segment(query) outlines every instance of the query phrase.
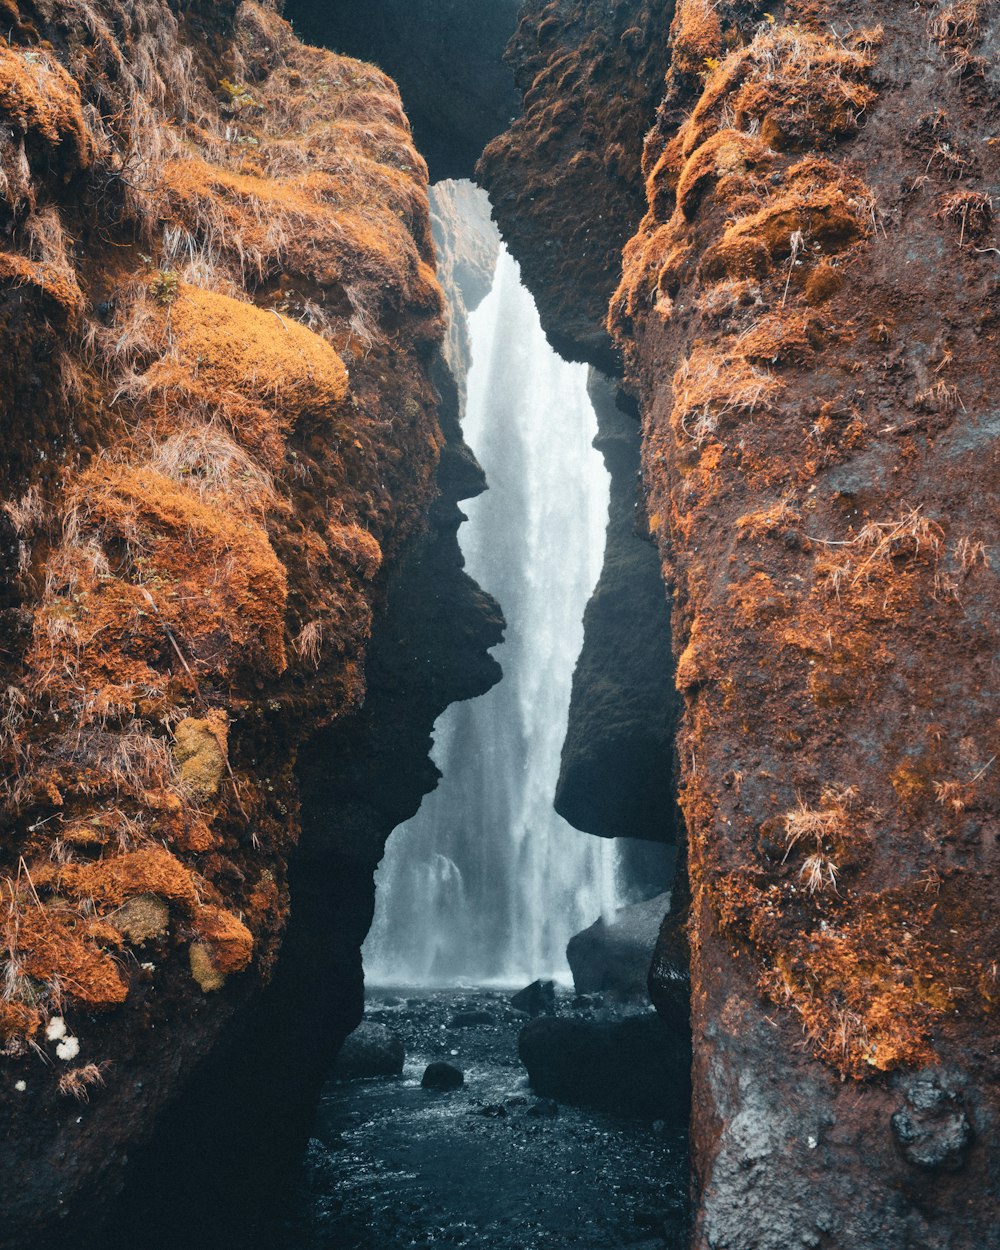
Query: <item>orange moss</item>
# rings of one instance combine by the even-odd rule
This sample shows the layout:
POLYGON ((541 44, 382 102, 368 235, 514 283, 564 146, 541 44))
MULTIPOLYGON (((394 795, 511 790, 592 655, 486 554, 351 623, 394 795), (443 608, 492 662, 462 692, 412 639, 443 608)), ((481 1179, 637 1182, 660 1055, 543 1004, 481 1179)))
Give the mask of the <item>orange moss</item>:
POLYGON ((303 325, 270 311, 182 283, 170 304, 168 317, 171 350, 148 370, 142 382, 147 391, 168 401, 182 397, 191 405, 215 408, 227 417, 235 433, 247 446, 264 451, 269 462, 280 463, 283 437, 307 412, 327 420, 347 395, 347 374, 341 359, 328 343, 303 325))
POLYGON ((41 48, 22 49, 0 41, 0 109, 7 124, 30 139, 40 138, 54 149, 67 149, 78 168, 86 168, 94 157, 94 143, 84 118, 79 86, 50 52, 41 48))
POLYGON ((788 596, 780 591, 766 573, 757 572, 745 583, 730 585, 728 592, 729 601, 734 610, 733 620, 736 627, 741 629, 760 628, 787 614, 791 602, 788 596))
POLYGON ((869 225, 862 214, 872 212, 858 182, 849 179, 835 166, 820 158, 808 158, 789 169, 783 188, 758 210, 733 222, 725 228, 718 243, 706 252, 703 267, 706 278, 767 276, 775 264, 788 259, 796 248, 796 240, 813 255, 818 251, 833 255, 847 249, 869 234, 869 225))
POLYGON ((127 985, 116 962, 104 948, 120 946, 120 936, 104 922, 90 919, 57 900, 45 906, 31 902, 9 909, 3 927, 3 943, 13 955, 20 974, 45 987, 46 994, 52 984, 90 1007, 110 1006, 123 1002, 127 995, 127 985))
POLYGON ((737 531, 740 537, 759 539, 777 533, 783 533, 801 524, 801 513, 791 504, 790 500, 784 499, 764 509, 759 509, 739 517, 736 523, 737 531))
POLYGON ((823 261, 810 271, 804 286, 804 295, 807 302, 814 306, 823 303, 834 296, 842 289, 844 282, 843 274, 827 261, 823 261))
POLYGON ((324 286, 346 289, 357 284, 378 288, 377 300, 401 307, 409 302, 418 283, 418 258, 411 234, 395 212, 369 213, 363 199, 342 200, 343 187, 327 174, 309 172, 293 181, 231 172, 197 158, 170 162, 164 169, 164 189, 169 212, 177 226, 187 232, 206 253, 224 256, 243 281, 260 282, 286 268, 324 286))
POLYGON ((70 269, 48 262, 39 262, 13 253, 0 252, 0 283, 9 283, 16 289, 25 289, 37 294, 44 309, 62 328, 71 328, 76 325, 84 309, 84 299, 74 272, 70 269))
POLYGON ((216 970, 225 976, 245 970, 249 966, 253 949, 253 938, 246 926, 233 914, 217 906, 204 906, 197 909, 193 917, 192 926, 199 939, 208 947, 212 963, 216 970))
POLYGON ((20 1002, 0 1000, 0 1043, 5 1045, 14 1038, 32 1039, 40 1028, 42 1021, 42 1012, 37 1008, 20 1002))
POLYGON ((104 906, 120 906, 130 899, 145 894, 154 895, 188 909, 196 907, 199 900, 193 874, 164 847, 154 845, 90 863, 71 863, 39 869, 36 873, 36 885, 56 888, 76 898, 88 898, 104 906))
POLYGON ((765 314, 739 339, 740 351, 747 360, 760 364, 781 365, 802 363, 823 346, 825 336, 823 323, 815 314, 805 310, 790 309, 765 314))
MULTIPOLYGON (((733 129, 723 129, 710 137, 687 158, 677 178, 676 196, 677 208, 688 220, 694 216, 705 193, 715 183, 715 196, 723 205, 750 187, 749 176, 765 170, 774 156, 759 138, 733 129)), ((655 189, 663 176, 670 182, 670 165, 656 165, 650 175, 650 182, 655 189)))
POLYGON ((670 37, 672 53, 672 67, 679 73, 687 75, 703 75, 709 71, 722 51, 723 41, 721 25, 712 0, 680 0, 671 26, 670 37))
MULTIPOLYGON (((199 28, 197 69, 189 67, 188 25, 170 19, 132 39, 127 19, 97 50, 73 37, 27 50, 0 45, 0 108, 14 139, 0 155, 5 193, 16 212, 15 252, 0 253, 0 285, 38 350, 20 370, 52 403, 52 430, 37 428, 55 503, 44 524, 22 531, 35 620, 20 685, 27 710, 5 706, 4 798, 23 835, 6 848, 24 867, 0 913, 3 942, 11 959, 13 999, 0 1005, 0 1036, 28 1035, 63 997, 91 1005, 122 1003, 128 988, 113 951, 191 928, 190 958, 213 987, 256 961, 266 976, 287 916, 284 857, 298 827, 291 758, 300 737, 361 703, 378 569, 398 552, 426 514, 440 442, 425 351, 444 329, 426 201, 427 169, 415 151, 396 87, 376 67, 301 46, 272 8, 246 2, 232 19, 233 44, 206 49, 199 28), (77 180, 82 204, 64 204, 63 183, 97 158, 80 98, 102 110, 100 177, 77 180), (285 637, 304 624, 321 643, 307 683, 299 670, 285 678, 285 637), (224 788, 230 722, 239 784, 224 788), (237 79, 214 100, 201 81, 216 82, 237 79), (199 856, 197 875, 171 852, 199 856), (86 247, 73 249, 61 213, 86 247), (155 257, 142 271, 135 242, 155 257)), ((162 942, 163 975, 177 971, 176 951, 162 942)))
MULTIPOLYGON (((91 577, 88 593, 76 609, 85 637, 101 644, 86 651, 84 660, 108 677, 115 677, 116 662, 124 661, 124 675, 130 680, 129 662, 148 660, 150 642, 162 654, 165 625, 180 640, 187 661, 211 655, 217 666, 264 661, 278 673, 285 665, 284 639, 285 573, 260 524, 202 501, 196 493, 146 468, 103 463, 82 474, 71 500, 81 511, 81 533, 109 549, 120 543, 129 555, 122 574, 143 583, 138 587, 121 578, 91 577), (136 638, 131 629, 137 608, 143 626, 136 638)), ((59 639, 52 648, 65 652, 72 649, 59 639)))
POLYGON ((382 561, 382 551, 377 541, 371 533, 356 525, 340 525, 331 522, 326 529, 332 553, 344 560, 366 580, 371 580, 380 569, 382 561))
POLYGON ((743 356, 725 352, 698 341, 675 374, 673 384, 674 405, 670 421, 684 436, 699 444, 716 435, 722 418, 731 413, 752 414, 780 394, 782 384, 771 376, 753 368, 743 356))
POLYGON ((675 160, 684 159, 718 127, 724 106, 736 129, 749 130, 756 123, 762 141, 771 148, 797 150, 827 146, 856 129, 861 115, 875 101, 875 92, 865 81, 875 61, 871 50, 881 39, 880 30, 858 31, 847 45, 826 35, 796 27, 775 25, 761 29, 750 44, 731 53, 709 76, 698 105, 671 145, 675 160))

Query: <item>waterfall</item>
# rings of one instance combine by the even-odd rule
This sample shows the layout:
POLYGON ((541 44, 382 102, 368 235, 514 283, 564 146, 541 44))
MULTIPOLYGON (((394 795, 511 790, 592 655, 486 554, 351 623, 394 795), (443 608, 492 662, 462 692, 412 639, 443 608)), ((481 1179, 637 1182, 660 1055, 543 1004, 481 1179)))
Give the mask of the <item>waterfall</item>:
POLYGON ((572 671, 582 644, 582 614, 600 572, 608 513, 608 477, 600 456, 591 446, 597 423, 586 389, 586 367, 563 362, 546 343, 532 298, 521 284, 517 263, 501 248, 492 290, 470 319, 473 354, 464 435, 486 471, 490 490, 470 503, 459 537, 469 573, 501 602, 508 624, 505 641, 496 652, 505 676, 486 696, 450 706, 436 724, 433 758, 444 776, 415 817, 394 831, 376 878, 376 918, 363 952, 367 978, 380 984, 523 983, 537 977, 568 977, 564 948, 569 937, 618 905, 614 842, 574 831, 552 808, 568 712, 572 671))

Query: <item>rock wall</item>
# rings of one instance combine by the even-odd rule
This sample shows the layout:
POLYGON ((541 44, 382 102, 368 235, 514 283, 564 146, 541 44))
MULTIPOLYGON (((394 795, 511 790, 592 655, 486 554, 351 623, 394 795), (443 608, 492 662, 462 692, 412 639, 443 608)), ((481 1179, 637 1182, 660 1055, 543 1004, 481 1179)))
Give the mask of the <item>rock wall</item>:
POLYGON ((611 377, 621 370, 605 326, 608 301, 619 278, 622 250, 644 212, 640 139, 654 119, 669 58, 666 35, 675 0, 627 0, 610 4, 603 0, 534 0, 523 5, 520 22, 506 53, 523 99, 523 115, 484 151, 476 176, 489 193, 499 227, 536 301, 543 327, 555 350, 566 359, 587 361, 611 377))
POLYGON ((475 164, 487 143, 506 128, 519 110, 519 99, 510 70, 502 61, 502 52, 516 26, 520 0, 363 0, 286 0, 285 13, 305 39, 376 63, 398 83, 408 117, 413 125, 416 146, 428 163, 433 181, 471 178, 475 164))
POLYGON ((371 911, 371 872, 398 811, 408 816, 434 778, 425 754, 433 719, 448 701, 487 689, 498 673, 484 651, 500 637, 499 612, 461 573, 456 500, 478 481, 457 429, 458 390, 441 357, 445 305, 435 277, 425 169, 391 81, 372 66, 302 45, 268 4, 107 4, 6 4, 2 66, 0 330, 4 340, 0 546, 3 593, 0 862, 3 993, 0 1002, 5 1246, 85 1237, 120 1186, 126 1159, 162 1123, 145 1175, 159 1178, 155 1200, 222 1209, 232 1196, 212 1185, 239 1170, 237 1153, 218 1149, 221 1123, 279 1173, 283 1131, 302 1132, 311 1085, 361 1012, 359 945, 371 911), (278 960, 292 910, 288 959, 278 960))
POLYGON ((608 533, 602 573, 584 615, 584 644, 574 672, 568 723, 554 808, 577 829, 602 836, 675 842, 678 833, 673 742, 679 700, 674 691, 669 609, 654 545, 650 542, 644 513, 638 506, 640 444, 638 424, 629 404, 612 382, 592 372, 588 388, 597 414, 599 431, 594 445, 602 452, 611 480, 608 533))
MULTIPOLYGON (((997 1130, 997 703, 989 676, 996 651, 997 559, 991 523, 998 471, 995 381, 996 5, 981 2, 871 7, 842 0, 771 5, 680 3, 668 36, 672 63, 643 159, 648 213, 627 249, 609 320, 643 414, 643 461, 649 518, 673 592, 677 681, 685 703, 678 746, 682 805, 690 839, 694 1153, 698 1248, 820 1246, 964 1248, 989 1243, 1000 1179, 989 1142, 997 1130)), ((551 150, 543 141, 520 148, 526 172, 504 163, 511 214, 504 226, 528 274, 546 274, 552 338, 581 341, 579 311, 592 294, 586 267, 554 266, 543 241, 598 228, 604 189, 532 208, 530 189, 550 172, 551 150)), ((524 118, 564 105, 556 75, 534 81, 524 118)), ((673 930, 654 962, 654 995, 670 1009, 673 930)), ((533 5, 521 25, 534 32, 568 7, 533 5)), ((615 20, 649 15, 648 4, 616 5, 615 20)), ((631 91, 627 66, 606 97, 631 91)), ((591 161, 602 159, 603 139, 592 135, 591 161)))

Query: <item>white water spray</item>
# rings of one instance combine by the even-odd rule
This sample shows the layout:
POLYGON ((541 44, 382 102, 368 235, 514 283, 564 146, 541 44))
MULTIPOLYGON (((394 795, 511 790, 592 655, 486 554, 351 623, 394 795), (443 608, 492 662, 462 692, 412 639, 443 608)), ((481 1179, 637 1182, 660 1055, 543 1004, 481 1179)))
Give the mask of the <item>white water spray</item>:
POLYGON ((484 697, 449 707, 436 724, 433 757, 444 778, 413 819, 393 832, 377 876, 375 921, 363 952, 368 981, 385 984, 513 983, 568 974, 564 948, 569 937, 618 905, 614 842, 575 831, 552 808, 568 711, 573 667, 582 646, 582 613, 600 572, 608 510, 608 477, 600 456, 591 446, 597 423, 586 389, 586 367, 564 363, 549 347, 515 261, 501 249, 492 291, 470 319, 473 354, 464 434, 488 475, 489 492, 465 505, 470 520, 459 532, 469 574, 500 601, 509 625, 504 643, 496 653, 504 669, 503 681, 484 697))

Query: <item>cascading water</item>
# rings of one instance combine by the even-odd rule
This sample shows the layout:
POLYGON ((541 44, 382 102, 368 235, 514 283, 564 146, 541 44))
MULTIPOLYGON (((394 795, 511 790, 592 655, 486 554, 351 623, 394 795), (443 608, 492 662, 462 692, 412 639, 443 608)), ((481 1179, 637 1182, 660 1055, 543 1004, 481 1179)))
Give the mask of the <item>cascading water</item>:
POLYGON ((384 984, 509 983, 568 974, 564 948, 569 937, 618 905, 614 842, 575 831, 552 808, 567 720, 573 667, 582 646, 582 614, 600 571, 608 512, 608 478, 601 457, 591 446, 597 423, 586 389, 586 367, 562 362, 545 340, 531 296, 521 284, 517 263, 501 248, 492 291, 469 320, 473 351, 464 434, 486 471, 490 491, 469 503, 460 538, 469 573, 502 604, 509 627, 498 654, 505 677, 487 696, 451 706, 436 723, 434 759, 444 778, 413 819, 394 832, 377 875, 376 917, 363 954, 368 981, 384 984))

